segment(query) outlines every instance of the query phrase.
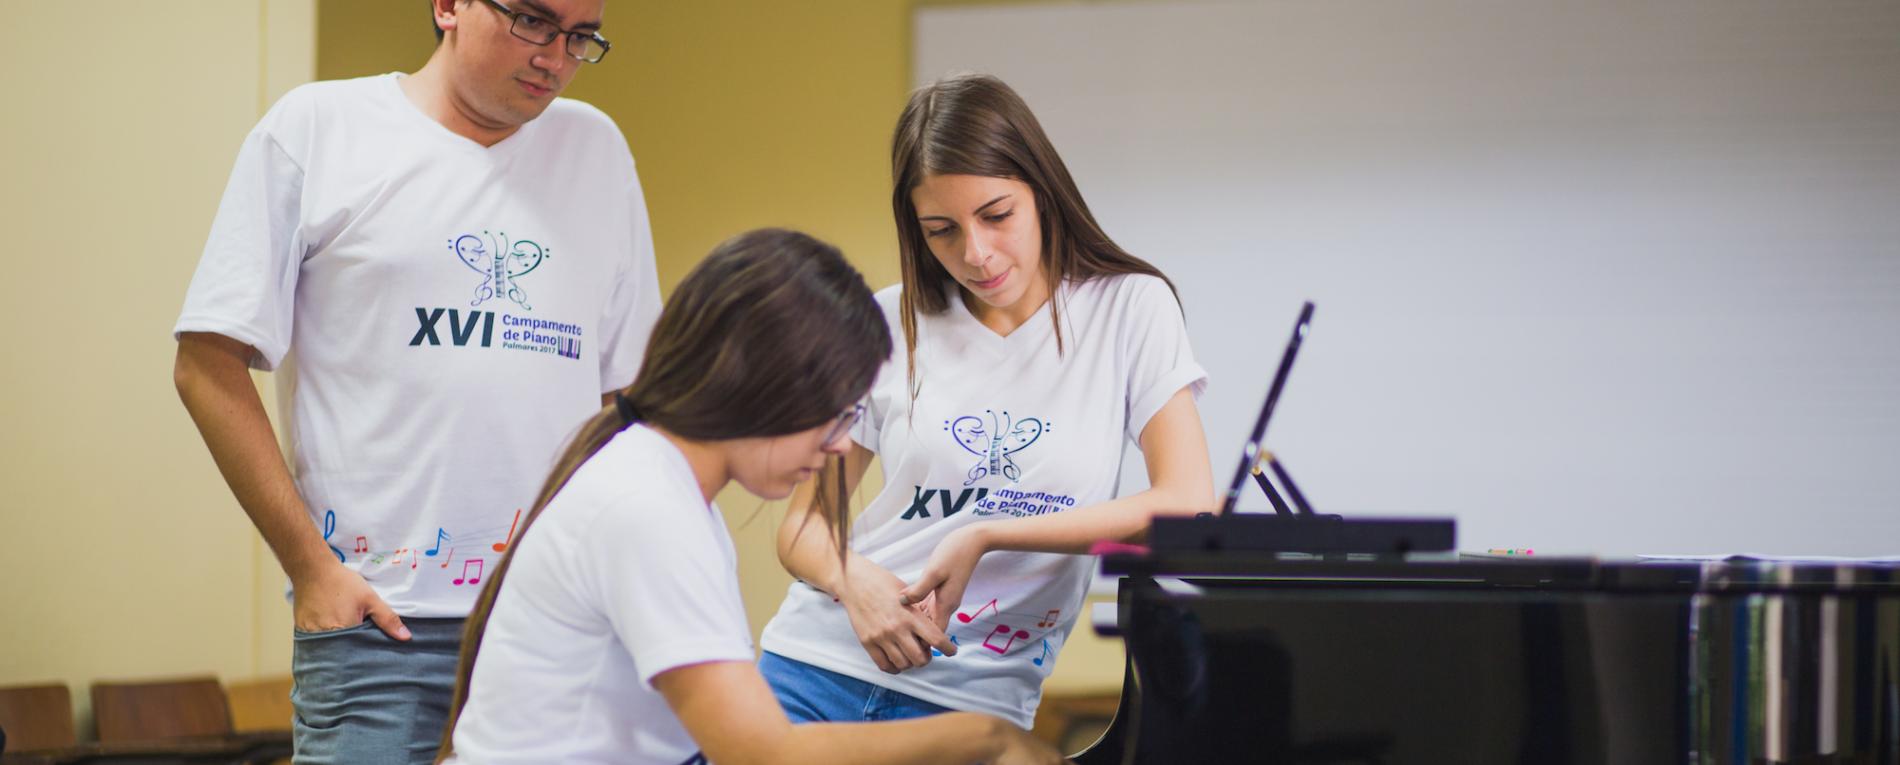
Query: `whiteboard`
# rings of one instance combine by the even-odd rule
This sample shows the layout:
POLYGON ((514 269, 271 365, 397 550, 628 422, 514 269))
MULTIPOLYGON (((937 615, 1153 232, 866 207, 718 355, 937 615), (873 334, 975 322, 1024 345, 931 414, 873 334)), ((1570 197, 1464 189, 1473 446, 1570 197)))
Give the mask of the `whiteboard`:
MULTIPOLYGON (((1900 552, 1900 256, 1900 3, 1612 0, 1564 3, 1493 0, 1202 2, 925 7, 915 11, 913 79, 919 84, 951 71, 988 71, 1010 82, 1035 109, 1109 234, 1175 280, 1210 388, 1200 402, 1217 483, 1228 479, 1302 299, 1317 302, 1316 319, 1266 439, 1322 513, 1453 516, 1460 521, 1460 548, 1529 547, 1548 554, 1731 553, 1874 555, 1900 552)), ((1132 451, 1123 468, 1124 493, 1143 487, 1142 462, 1132 451)), ((1251 486, 1242 509, 1270 509, 1251 486)))

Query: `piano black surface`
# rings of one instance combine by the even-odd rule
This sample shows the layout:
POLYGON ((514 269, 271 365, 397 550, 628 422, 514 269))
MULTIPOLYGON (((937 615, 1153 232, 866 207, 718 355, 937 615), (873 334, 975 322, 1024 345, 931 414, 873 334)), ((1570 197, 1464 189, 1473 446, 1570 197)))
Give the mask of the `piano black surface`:
POLYGON ((1117 627, 1127 646, 1128 674, 1116 720, 1098 743, 1076 757, 1077 763, 1502 763, 1643 765, 1654 763, 1900 763, 1900 568, 1878 565, 1599 562, 1592 559, 1288 560, 1264 553, 1105 555, 1104 573, 1122 576, 1117 627))

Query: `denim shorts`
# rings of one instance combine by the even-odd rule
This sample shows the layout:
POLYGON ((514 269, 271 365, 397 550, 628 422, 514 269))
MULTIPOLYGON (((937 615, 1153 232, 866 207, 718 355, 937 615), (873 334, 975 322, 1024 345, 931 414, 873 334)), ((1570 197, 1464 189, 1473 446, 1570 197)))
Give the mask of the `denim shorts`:
POLYGON ((406 618, 413 639, 405 642, 390 638, 371 622, 326 632, 294 632, 292 670, 294 684, 291 698, 296 714, 292 727, 295 765, 427 765, 433 762, 440 744, 455 681, 463 619, 406 618))
POLYGON ((887 688, 764 651, 759 662, 761 673, 793 723, 824 722, 852 722, 909 719, 953 711, 948 708, 887 688))

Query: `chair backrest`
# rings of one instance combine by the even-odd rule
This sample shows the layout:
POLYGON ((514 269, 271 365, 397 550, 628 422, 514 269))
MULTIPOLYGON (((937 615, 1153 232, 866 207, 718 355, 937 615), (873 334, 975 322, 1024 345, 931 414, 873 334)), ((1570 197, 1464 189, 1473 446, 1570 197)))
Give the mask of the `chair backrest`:
POLYGON ((5 729, 7 751, 15 752, 70 747, 77 743, 69 689, 63 683, 31 686, 0 687, 0 728, 5 729))
POLYGON ((226 688, 234 731, 241 732, 290 730, 295 713, 290 700, 293 679, 289 675, 272 678, 264 678, 232 683, 226 688))
POLYGON ((227 735, 232 732, 232 722, 223 688, 214 677, 175 680, 116 683, 95 683, 90 689, 100 742, 147 741, 186 737, 227 735))

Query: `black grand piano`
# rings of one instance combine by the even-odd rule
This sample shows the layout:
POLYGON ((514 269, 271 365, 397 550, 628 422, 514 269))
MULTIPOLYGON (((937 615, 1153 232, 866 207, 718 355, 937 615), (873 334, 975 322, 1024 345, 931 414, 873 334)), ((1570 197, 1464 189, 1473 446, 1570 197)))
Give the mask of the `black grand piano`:
POLYGON ((1074 758, 1079 763, 1501 763, 1643 765, 1650 763, 1900 763, 1900 566, 1727 560, 1701 563, 1369 555, 1294 556, 1253 550, 1176 550, 1106 554, 1102 571, 1121 578, 1116 624, 1099 627, 1124 638, 1128 664, 1121 702, 1112 726, 1096 744, 1074 758))
POLYGON ((1085 765, 1208 763, 1312 763, 1576 765, 1900 764, 1900 564, 1725 560, 1694 562, 1458 556, 1453 519, 1357 519, 1317 513, 1261 439, 1313 315, 1311 302, 1302 310, 1218 515, 1155 519, 1147 547, 1102 556, 1102 573, 1121 578, 1116 618, 1097 629, 1123 637, 1127 662, 1120 706, 1107 733, 1074 760, 1085 765), (1278 512, 1274 515, 1235 514, 1236 500, 1250 475, 1278 512))

